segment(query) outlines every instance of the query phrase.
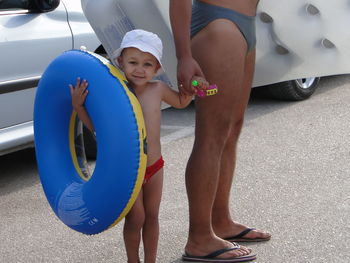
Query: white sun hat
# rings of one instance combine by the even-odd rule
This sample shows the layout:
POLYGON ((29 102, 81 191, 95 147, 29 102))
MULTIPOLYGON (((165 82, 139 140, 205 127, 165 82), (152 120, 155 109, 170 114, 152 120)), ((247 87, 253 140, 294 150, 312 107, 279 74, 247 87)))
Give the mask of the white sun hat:
POLYGON ((136 48, 144 52, 147 52, 153 55, 158 61, 161 67, 157 70, 157 75, 163 73, 162 64, 161 65, 162 51, 163 47, 161 39, 155 34, 151 32, 140 29, 136 29, 126 33, 122 40, 120 47, 112 53, 112 58, 115 63, 120 66, 117 59, 120 55, 123 49, 127 48, 132 47, 136 48))

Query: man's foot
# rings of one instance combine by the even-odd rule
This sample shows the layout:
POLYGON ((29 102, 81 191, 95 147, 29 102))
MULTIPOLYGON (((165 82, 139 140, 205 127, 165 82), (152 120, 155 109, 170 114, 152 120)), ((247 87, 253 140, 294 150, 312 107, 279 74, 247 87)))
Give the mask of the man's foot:
POLYGON ((224 238, 226 240, 232 242, 256 242, 267 241, 271 239, 271 235, 262 231, 258 230, 257 230, 254 228, 247 228, 238 234, 230 237, 224 238), (249 236, 249 234, 252 232, 256 232, 254 233, 249 236))
POLYGON ((256 259, 256 255, 252 255, 238 256, 227 258, 221 258, 217 257, 219 256, 230 251, 236 250, 240 248, 233 248, 226 248, 215 251, 204 256, 197 256, 191 255, 186 252, 185 253, 182 257, 183 262, 184 261, 199 262, 224 262, 228 263, 241 262, 246 262, 251 261, 256 259))
POLYGON ((242 262, 254 260, 256 257, 256 255, 251 254, 251 249, 237 244, 229 242, 217 237, 213 237, 206 240, 201 240, 201 242, 189 241, 188 242, 185 248, 185 252, 182 258, 184 261, 207 262, 242 262))
POLYGON ((256 228, 251 228, 234 222, 230 227, 231 231, 231 235, 227 235, 228 231, 217 233, 218 235, 221 234, 222 238, 228 241, 233 242, 254 242, 267 241, 271 239, 271 234, 268 233, 264 231, 255 229, 256 228))

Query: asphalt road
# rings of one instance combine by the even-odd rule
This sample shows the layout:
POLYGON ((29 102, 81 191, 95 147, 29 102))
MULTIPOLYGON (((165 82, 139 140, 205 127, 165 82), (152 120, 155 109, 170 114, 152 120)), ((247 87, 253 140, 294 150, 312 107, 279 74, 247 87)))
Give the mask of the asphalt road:
MULTIPOLYGON (((272 240, 266 243, 249 245, 258 255, 257 263, 277 263, 328 262, 335 263, 350 262, 350 135, 350 75, 323 78, 317 91, 309 100, 298 102, 285 102, 253 97, 248 105, 245 124, 240 140, 237 170, 232 193, 232 210, 236 220, 251 226, 268 230, 273 234, 272 240)), ((122 234, 122 223, 111 229, 95 236, 88 236, 75 232, 67 227, 56 218, 46 200, 39 181, 33 150, 26 150, 0 157, 0 263, 103 262, 126 262, 122 234)), ((186 239, 188 222, 187 199, 184 184, 184 170, 193 140, 194 110, 191 106, 185 110, 168 109, 163 111, 163 123, 162 132, 163 154, 166 161, 164 190, 160 216, 161 232, 159 246, 158 263, 181 262, 181 256, 186 239)))

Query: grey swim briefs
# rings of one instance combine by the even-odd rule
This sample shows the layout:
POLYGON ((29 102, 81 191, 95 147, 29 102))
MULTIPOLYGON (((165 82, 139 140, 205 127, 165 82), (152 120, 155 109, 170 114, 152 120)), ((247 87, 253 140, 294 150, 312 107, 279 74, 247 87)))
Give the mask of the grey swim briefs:
POLYGON ((191 38, 201 30, 207 25, 214 20, 223 18, 232 21, 238 28, 240 30, 246 41, 248 46, 248 52, 255 48, 256 44, 255 18, 255 16, 249 16, 230 9, 218 6, 195 0, 193 3, 192 10, 191 33, 191 38))

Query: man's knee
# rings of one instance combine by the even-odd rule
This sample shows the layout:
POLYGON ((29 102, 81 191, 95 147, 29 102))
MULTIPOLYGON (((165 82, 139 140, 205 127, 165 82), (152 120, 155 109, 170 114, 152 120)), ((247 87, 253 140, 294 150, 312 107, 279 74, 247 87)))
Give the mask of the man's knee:
POLYGON ((217 125, 213 124, 213 127, 209 128, 210 129, 203 130, 198 133, 195 138, 196 145, 199 146, 203 151, 206 148, 211 152, 216 155, 220 153, 229 137, 230 131, 230 126, 226 124, 224 125, 217 125))
POLYGON ((244 123, 244 118, 243 116, 233 122, 231 130, 232 133, 233 131, 233 133, 238 135, 241 131, 244 123))
POLYGON ((244 119, 243 117, 238 119, 233 122, 229 133, 228 140, 228 141, 235 142, 237 141, 242 129, 244 123, 244 119))
POLYGON ((244 114, 237 114, 231 110, 223 109, 220 112, 209 117, 201 116, 196 120, 198 120, 196 128, 196 136, 195 136, 197 143, 203 146, 203 144, 208 146, 211 150, 215 150, 217 147, 219 151, 232 136, 239 136, 241 130, 243 125, 244 119, 244 114))

